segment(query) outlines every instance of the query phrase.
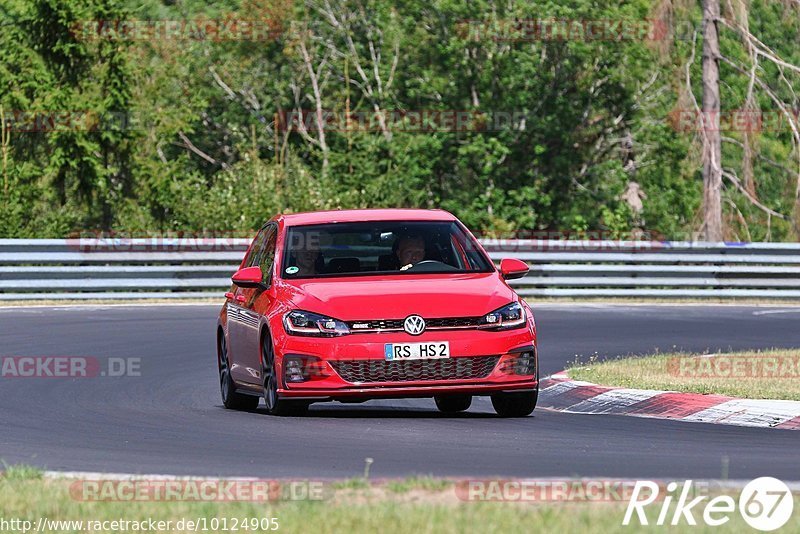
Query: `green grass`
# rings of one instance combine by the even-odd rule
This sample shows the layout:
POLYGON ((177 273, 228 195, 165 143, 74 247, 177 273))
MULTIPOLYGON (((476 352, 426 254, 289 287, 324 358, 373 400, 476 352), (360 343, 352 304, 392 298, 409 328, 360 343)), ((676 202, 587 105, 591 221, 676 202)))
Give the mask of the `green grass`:
POLYGON ((11 481, 16 481, 37 480, 43 478, 43 471, 35 467, 24 465, 9 465, 2 461, 3 470, 0 473, 0 480, 11 481))
POLYGON ((394 480, 390 481, 386 484, 386 488, 390 491, 396 493, 407 493, 416 490, 422 490, 434 492, 442 492, 453 486, 453 482, 445 479, 441 479, 430 476, 417 476, 399 480, 394 480))
POLYGON ((360 477, 356 477, 333 482, 330 487, 335 490, 355 490, 366 489, 370 487, 370 483, 367 479, 360 477))
MULTIPOLYGON (((43 478, 37 469, 11 466, 0 480, 0 516, 6 520, 17 518, 30 520, 35 524, 39 517, 56 520, 111 521, 117 520, 140 521, 149 519, 173 522, 169 532, 189 532, 174 527, 182 519, 227 519, 277 518, 280 532, 350 533, 373 532, 412 533, 491 533, 506 534, 519 532, 626 533, 655 529, 671 532, 685 532, 686 524, 673 527, 622 526, 626 503, 503 503, 462 501, 457 496, 452 482, 431 477, 415 477, 404 480, 375 484, 344 482, 323 501, 290 501, 263 503, 233 502, 226 503, 166 502, 89 502, 73 499, 69 490, 72 480, 43 478)), ((729 524, 715 528, 700 526, 690 528, 695 533, 723 533, 748 531, 739 514, 732 514, 729 524)), ((657 507, 647 511, 649 520, 654 523, 659 511, 657 507)), ((798 528, 798 514, 786 529, 798 528)), ((67 532, 71 530, 50 529, 50 532, 67 532)), ((251 529, 242 532, 262 532, 251 529)), ((695 515, 702 524, 701 515, 695 515)))
POLYGON ((717 394, 750 399, 775 399, 800 400, 800 349, 775 349, 756 352, 739 352, 709 355, 678 353, 659 354, 637 357, 629 357, 599 362, 594 356, 587 362, 576 361, 568 367, 567 372, 571 378, 603 385, 640 389, 666 390, 704 394, 717 394))

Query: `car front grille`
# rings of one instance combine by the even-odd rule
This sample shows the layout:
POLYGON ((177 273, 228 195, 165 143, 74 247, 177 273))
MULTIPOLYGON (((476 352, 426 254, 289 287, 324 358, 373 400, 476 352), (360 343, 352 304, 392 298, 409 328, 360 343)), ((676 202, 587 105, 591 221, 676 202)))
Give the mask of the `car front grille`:
POLYGON ((478 357, 461 357, 440 359, 401 361, 367 360, 339 360, 330 362, 338 374, 346 381, 352 383, 402 382, 438 380, 461 380, 485 378, 491 373, 499 360, 499 356, 480 356, 478 357))
POLYGON ((403 320, 372 320, 370 321, 352 321, 347 323, 350 329, 356 331, 394 330, 403 330, 403 320))
MULTIPOLYGON (((404 319, 389 319, 387 320, 378 320, 348 321, 348 326, 352 331, 357 332, 399 331, 403 330, 404 319)), ((449 318, 424 318, 426 323, 426 330, 433 329, 460 329, 477 327, 480 323, 481 317, 451 317, 449 318)))
POLYGON ((443 318, 426 320, 427 328, 465 328, 478 326, 480 317, 456 317, 454 318, 443 318))

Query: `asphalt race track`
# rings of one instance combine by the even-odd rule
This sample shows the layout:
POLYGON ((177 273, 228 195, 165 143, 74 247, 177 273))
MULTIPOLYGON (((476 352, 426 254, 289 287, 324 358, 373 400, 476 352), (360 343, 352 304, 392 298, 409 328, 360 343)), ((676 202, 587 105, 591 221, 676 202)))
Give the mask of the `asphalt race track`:
MULTIPOLYGON (((0 378, 0 459, 10 463, 29 463, 53 470, 156 474, 276 477, 353 477, 362 474, 366 457, 375 459, 370 473, 377 478, 428 474, 457 477, 494 475, 516 477, 602 476, 636 478, 719 478, 726 457, 732 480, 771 476, 800 481, 800 432, 710 425, 617 416, 567 414, 537 409, 530 418, 497 419, 488 400, 477 398, 469 412, 455 417, 439 415, 431 399, 374 401, 361 405, 315 404, 306 418, 274 418, 262 412, 241 413, 224 410, 219 399, 214 347, 214 326, 218 306, 159 305, 150 307, 0 308, 0 356, 90 356, 98 358, 141 358, 141 376, 80 378, 0 378)), ((669 306, 536 305, 543 374, 558 371, 577 354, 587 357, 596 352, 603 357, 677 348, 686 350, 800 347, 800 308, 705 306, 669 306)))

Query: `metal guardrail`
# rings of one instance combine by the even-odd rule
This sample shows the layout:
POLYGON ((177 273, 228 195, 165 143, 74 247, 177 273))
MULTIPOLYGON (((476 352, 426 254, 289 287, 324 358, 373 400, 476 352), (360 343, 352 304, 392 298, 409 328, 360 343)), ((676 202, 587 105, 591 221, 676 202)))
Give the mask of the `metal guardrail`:
MULTIPOLYGON (((481 241, 495 262, 507 256, 525 260, 532 267, 529 276, 511 282, 520 294, 527 297, 568 297, 717 298, 800 299, 800 243, 717 243, 695 242, 505 240, 487 239, 481 241)), ((150 239, 0 240, 0 300, 186 298, 219 296, 230 284, 230 278, 249 243, 249 239, 171 239, 158 237, 150 239)))

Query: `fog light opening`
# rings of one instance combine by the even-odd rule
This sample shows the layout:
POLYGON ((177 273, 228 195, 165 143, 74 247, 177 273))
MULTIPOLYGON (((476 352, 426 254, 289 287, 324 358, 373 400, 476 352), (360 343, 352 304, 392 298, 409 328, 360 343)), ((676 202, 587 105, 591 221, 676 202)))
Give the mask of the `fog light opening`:
POLYGON ((284 373, 286 382, 297 383, 306 381, 306 377, 303 371, 303 360, 299 358, 287 358, 284 362, 284 373))
POLYGON ((517 357, 515 362, 514 369, 515 374, 520 375, 534 375, 536 370, 535 367, 535 356, 533 352, 524 352, 517 357))

